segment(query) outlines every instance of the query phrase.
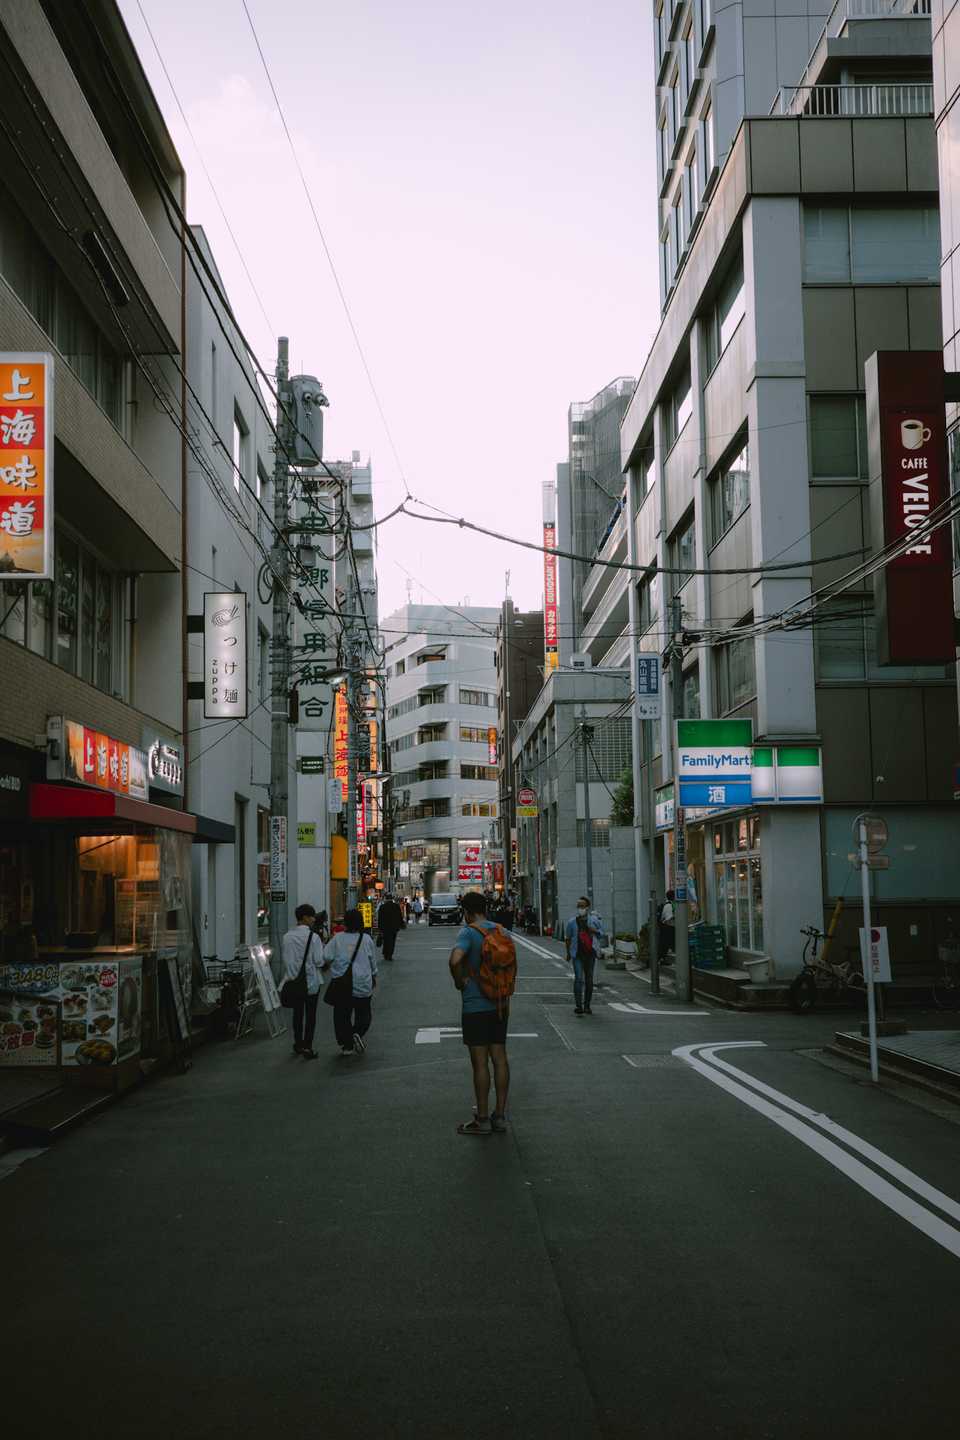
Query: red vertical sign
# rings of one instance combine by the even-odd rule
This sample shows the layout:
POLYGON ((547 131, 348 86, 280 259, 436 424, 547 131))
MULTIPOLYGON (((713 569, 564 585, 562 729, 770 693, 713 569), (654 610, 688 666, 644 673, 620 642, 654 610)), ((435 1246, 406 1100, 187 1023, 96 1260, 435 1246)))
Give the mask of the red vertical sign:
POLYGON ((544 628, 545 668, 548 672, 559 665, 558 647, 557 565, 556 555, 552 553, 556 546, 556 528, 554 524, 545 523, 543 529, 544 559, 544 628))

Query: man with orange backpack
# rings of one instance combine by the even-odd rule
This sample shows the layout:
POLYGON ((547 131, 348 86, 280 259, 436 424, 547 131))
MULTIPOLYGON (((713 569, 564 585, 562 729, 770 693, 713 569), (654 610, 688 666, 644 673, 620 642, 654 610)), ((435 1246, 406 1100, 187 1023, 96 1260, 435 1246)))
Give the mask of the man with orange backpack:
POLYGON ((506 1132, 505 1116, 510 1077, 506 1048, 510 996, 514 993, 517 972, 516 949, 512 938, 504 928, 486 919, 486 901, 482 893, 470 892, 463 896, 461 902, 465 923, 459 934, 449 962, 451 976, 462 997, 462 1041, 469 1049, 476 1102, 472 1119, 458 1126, 458 1134, 479 1136, 506 1132), (490 1114, 489 1105, 491 1061, 497 1108, 490 1114))

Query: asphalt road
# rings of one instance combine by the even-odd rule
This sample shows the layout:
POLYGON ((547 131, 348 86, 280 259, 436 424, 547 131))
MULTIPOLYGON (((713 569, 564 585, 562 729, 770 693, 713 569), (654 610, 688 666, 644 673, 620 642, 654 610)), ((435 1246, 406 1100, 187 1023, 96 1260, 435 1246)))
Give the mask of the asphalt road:
POLYGON ((938 1114, 815 1056, 835 1028, 834 1018, 746 1015, 652 999, 639 978, 611 974, 589 1017, 574 1017, 568 972, 551 941, 521 950, 521 985, 512 1010, 513 1092, 509 1134, 471 1140, 455 1134, 471 1105, 467 1059, 456 1033, 459 1001, 445 970, 452 932, 421 927, 404 933, 382 979, 365 1057, 337 1057, 327 1008, 321 1006, 318 1062, 292 1058, 288 1041, 259 1037, 203 1048, 190 1074, 157 1079, 42 1155, 0 1166, 3 1307, 2 1414, 12 1437, 275 1437, 732 1437, 951 1437, 956 1434, 956 1325, 960 1270, 960 1111, 938 1114))

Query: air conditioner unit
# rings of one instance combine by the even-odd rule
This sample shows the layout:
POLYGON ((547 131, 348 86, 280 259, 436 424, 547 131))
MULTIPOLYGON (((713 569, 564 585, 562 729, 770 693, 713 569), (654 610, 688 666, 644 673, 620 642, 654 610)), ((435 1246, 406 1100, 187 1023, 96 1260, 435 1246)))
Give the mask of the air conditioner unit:
POLYGON ((584 670, 592 668, 592 661, 588 652, 574 652, 571 656, 570 663, 572 669, 579 670, 584 670))

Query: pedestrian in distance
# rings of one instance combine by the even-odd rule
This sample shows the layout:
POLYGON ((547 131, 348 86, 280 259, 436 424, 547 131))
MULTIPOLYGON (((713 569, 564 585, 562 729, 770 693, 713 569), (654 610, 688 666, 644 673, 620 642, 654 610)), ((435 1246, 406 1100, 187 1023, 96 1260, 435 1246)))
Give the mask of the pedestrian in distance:
POLYGON ((389 892, 379 907, 377 922, 385 961, 393 961, 397 937, 399 931, 405 923, 401 907, 389 892))
POLYGON ((673 889, 668 889, 666 893, 666 899, 661 907, 658 919, 658 931, 659 935, 658 960, 664 960, 668 952, 675 952, 675 911, 674 904, 675 894, 673 889))
POLYGON ((424 908, 422 898, 418 894, 414 900, 412 906, 414 917, 414 923, 419 925, 424 908))
POLYGON ((293 1011, 293 1054, 309 1059, 318 1058, 312 1046, 316 1023, 317 1007, 321 985, 319 962, 323 951, 315 927, 317 918, 314 906, 302 903, 295 911, 296 925, 283 936, 281 944, 281 1001, 293 1011))
POLYGON ((364 929, 363 918, 359 909, 349 909, 344 916, 345 930, 333 935, 323 952, 323 971, 331 974, 324 1000, 333 1007, 334 1034, 342 1057, 362 1053, 366 1047, 364 1037, 370 1028, 372 997, 377 985, 377 954, 372 938, 364 929))
POLYGON ((565 925, 566 959, 573 964, 574 981, 575 1015, 592 1015, 591 1004, 594 986, 594 976, 596 961, 604 936, 602 921, 592 909, 588 898, 582 896, 578 901, 576 913, 565 925))
POLYGON ((504 929, 486 918, 487 904, 485 897, 478 892, 467 892, 461 900, 464 923, 450 956, 449 969, 462 1000, 462 1037, 470 1055, 475 1101, 473 1118, 457 1126, 459 1135, 481 1136, 506 1132, 506 1112, 510 1080, 507 1044, 509 1000, 515 989, 517 969, 515 942, 504 929), (491 1064, 493 1069, 496 1107, 491 1115, 489 1104, 491 1064))

